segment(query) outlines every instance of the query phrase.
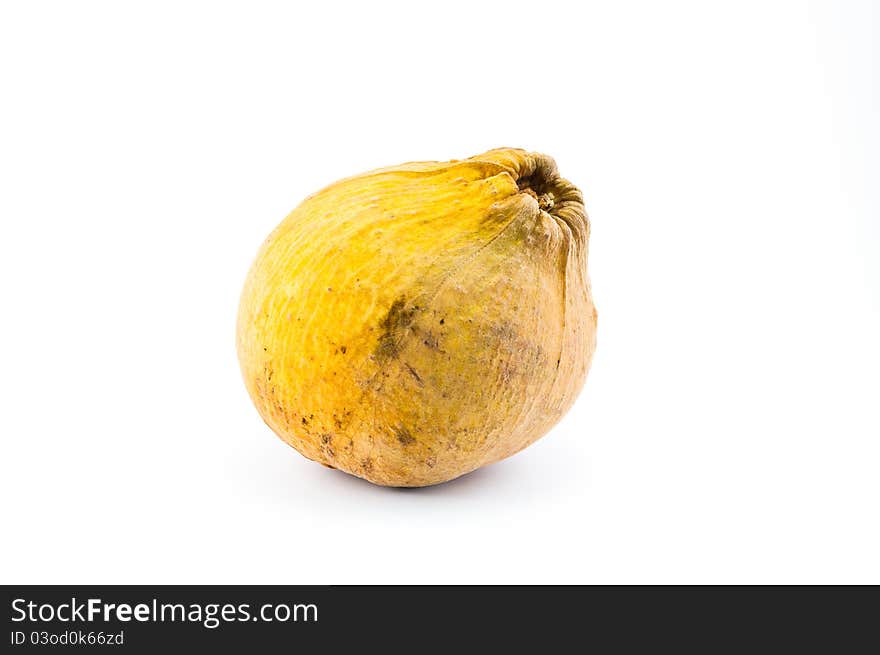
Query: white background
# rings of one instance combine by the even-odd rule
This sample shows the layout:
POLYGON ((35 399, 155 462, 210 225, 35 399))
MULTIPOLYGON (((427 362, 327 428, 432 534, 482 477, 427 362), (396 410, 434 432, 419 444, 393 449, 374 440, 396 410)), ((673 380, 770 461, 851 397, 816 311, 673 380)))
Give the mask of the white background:
POLYGON ((5 583, 880 583, 880 511, 880 224, 878 220, 877 9, 868 2, 647 3, 473 2, 459 3, 4 3, 0 15, 0 278, 2 285, 0 424, 1 581, 5 583), (409 160, 462 158, 502 144, 546 152, 585 194, 592 223, 590 270, 600 317, 599 346, 591 375, 577 405, 550 435, 516 457, 440 487, 407 491, 380 488, 307 461, 277 439, 256 415, 240 379, 234 347, 235 312, 246 269, 264 237, 303 197, 340 177, 409 160))

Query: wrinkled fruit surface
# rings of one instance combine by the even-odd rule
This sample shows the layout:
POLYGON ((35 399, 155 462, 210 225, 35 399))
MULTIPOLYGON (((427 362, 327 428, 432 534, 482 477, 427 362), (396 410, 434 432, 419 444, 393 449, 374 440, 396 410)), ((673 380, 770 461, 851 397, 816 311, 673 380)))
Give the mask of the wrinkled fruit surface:
POLYGON ((409 163, 342 180, 305 199, 266 239, 247 277, 238 314, 237 347, 245 384, 262 418, 280 437, 306 457, 384 486, 422 486, 443 482, 512 455, 544 435, 572 405, 582 386, 595 348, 596 315, 586 270, 589 226, 580 191, 559 176, 552 158, 516 149, 498 149, 461 161, 409 163))

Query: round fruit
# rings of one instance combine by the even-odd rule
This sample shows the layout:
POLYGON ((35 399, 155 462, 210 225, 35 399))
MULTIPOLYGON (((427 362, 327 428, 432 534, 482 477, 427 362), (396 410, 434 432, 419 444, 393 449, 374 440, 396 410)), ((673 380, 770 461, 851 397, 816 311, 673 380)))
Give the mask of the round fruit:
POLYGON ((262 418, 281 438, 308 458, 385 486, 422 486, 443 482, 516 453, 544 435, 572 405, 582 386, 595 348, 596 317, 587 272, 589 225, 580 191, 559 176, 552 158, 518 149, 497 149, 462 161, 409 163, 344 179, 309 197, 274 230, 262 247, 247 277, 238 314, 237 349, 245 384, 262 418))

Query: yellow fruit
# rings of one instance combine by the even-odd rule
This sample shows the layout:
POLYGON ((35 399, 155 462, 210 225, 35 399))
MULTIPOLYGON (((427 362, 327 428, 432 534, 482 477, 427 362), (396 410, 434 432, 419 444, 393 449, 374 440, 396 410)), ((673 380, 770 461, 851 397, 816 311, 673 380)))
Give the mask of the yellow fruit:
POLYGON ((273 231, 259 252, 245 283, 238 316, 237 349, 245 384, 262 418, 281 438, 307 457, 384 486, 423 486, 443 482, 512 455, 544 435, 572 405, 583 384, 595 346, 596 317, 587 272, 589 226, 580 191, 559 176, 552 158, 518 149, 498 149, 462 161, 409 163, 344 179, 309 197, 273 231))

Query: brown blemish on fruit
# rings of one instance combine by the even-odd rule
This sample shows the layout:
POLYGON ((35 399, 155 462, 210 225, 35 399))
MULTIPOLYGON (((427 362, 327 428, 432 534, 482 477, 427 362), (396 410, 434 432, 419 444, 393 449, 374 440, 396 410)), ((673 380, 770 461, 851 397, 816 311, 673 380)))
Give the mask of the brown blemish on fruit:
POLYGON ((413 322, 414 316, 414 309, 406 309, 406 299, 402 296, 393 302, 387 313, 380 323, 381 334, 379 338, 379 342, 373 353, 376 359, 383 361, 395 358, 400 354, 400 342, 413 322))
POLYGON ((416 442, 416 440, 407 428, 402 426, 400 426, 395 429, 395 435, 397 439, 402 445, 407 446, 412 444, 416 442))
POLYGON ((321 445, 321 449, 326 456, 330 458, 335 458, 335 451, 331 445, 332 439, 332 435, 328 433, 325 433, 320 436, 321 445))
POLYGON ((420 386, 424 385, 423 381, 416 370, 408 363, 404 361, 404 365, 410 374, 417 382, 420 386))
POLYGON ((427 333, 427 334, 423 340, 424 345, 434 350, 440 350, 438 341, 436 337, 431 333, 427 333))

